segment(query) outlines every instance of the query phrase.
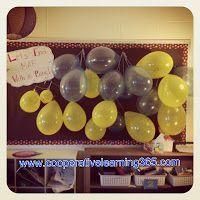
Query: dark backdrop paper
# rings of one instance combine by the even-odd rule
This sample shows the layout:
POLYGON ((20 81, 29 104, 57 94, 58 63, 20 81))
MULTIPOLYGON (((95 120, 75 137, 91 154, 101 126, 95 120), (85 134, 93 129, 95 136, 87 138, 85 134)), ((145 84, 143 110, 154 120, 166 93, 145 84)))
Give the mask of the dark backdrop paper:
MULTIPOLYGON (((112 133, 107 129, 106 135, 101 141, 95 142, 89 141, 84 134, 84 129, 78 132, 71 132, 63 125, 59 132, 51 136, 45 136, 38 131, 35 121, 39 110, 32 114, 26 113, 21 110, 19 106, 19 102, 20 98, 26 91, 34 89, 35 85, 17 88, 13 87, 8 84, 7 87, 7 143, 12 145, 43 144, 111 144, 134 145, 139 143, 132 140, 125 129, 119 133, 112 133)), ((116 51, 119 55, 123 52, 125 52, 130 62, 134 65, 145 55, 153 51, 160 50, 169 53, 173 58, 175 66, 180 66, 187 65, 188 57, 188 44, 157 44, 117 43, 74 43, 52 42, 8 42, 7 47, 7 52, 19 49, 27 48, 33 46, 44 45, 50 47, 55 57, 59 56, 66 53, 78 54, 83 48, 86 54, 93 48, 101 45, 109 47, 116 51)), ((91 117, 92 111, 95 105, 102 100, 100 96, 94 99, 89 99, 85 97, 78 102, 86 112, 88 121, 91 117)), ((122 114, 125 111, 136 111, 136 98, 135 96, 129 100, 120 100, 116 102, 118 109, 122 114)), ((59 103, 63 111, 68 102, 60 95, 59 89, 56 85, 52 85, 51 88, 55 98, 59 103)), ((174 137, 176 142, 185 142, 185 129, 182 133, 174 137)), ((159 135, 156 115, 150 118, 154 121, 156 128, 156 135, 159 135)), ((48 87, 49 82, 45 83, 36 84, 40 87, 48 87)), ((52 81, 59 86, 59 81, 55 79, 52 81)), ((159 83, 155 80, 154 82, 154 86, 159 83)), ((41 104, 40 110, 44 105, 45 104, 41 104)), ((40 92, 43 91, 39 89, 36 91, 40 92)), ((83 63, 83 68, 85 68, 83 63)))

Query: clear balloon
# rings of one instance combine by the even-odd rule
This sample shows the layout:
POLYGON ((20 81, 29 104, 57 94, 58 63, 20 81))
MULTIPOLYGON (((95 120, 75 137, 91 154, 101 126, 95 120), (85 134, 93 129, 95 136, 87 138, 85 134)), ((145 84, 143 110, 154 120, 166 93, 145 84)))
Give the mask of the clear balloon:
POLYGON ((124 117, 120 114, 118 114, 117 118, 114 124, 110 127, 109 128, 110 131, 114 133, 117 133, 121 131, 125 128, 125 122, 124 117))
POLYGON ((136 140, 138 142, 145 143, 149 142, 154 139, 155 133, 155 127, 153 123, 149 118, 142 114, 137 113, 128 111, 129 112, 125 112, 125 120, 126 128, 128 132, 132 139, 136 140))
POLYGON ((60 92, 64 99, 68 101, 71 101, 75 102, 80 100, 85 94, 87 90, 87 82, 86 77, 83 70, 79 69, 73 69, 65 75, 62 79, 60 83, 60 92))
POLYGON ((116 99, 123 93, 124 89, 124 79, 120 72, 113 70, 108 72, 107 72, 101 79, 99 88, 101 97, 106 100, 112 100, 116 99))
POLYGON ((63 118, 62 111, 58 103, 54 100, 44 106, 40 111, 37 116, 36 123, 37 127, 42 134, 47 135, 52 135, 56 133, 61 129, 63 122, 63 118))
POLYGON ((173 72, 172 72, 173 74, 178 76, 184 80, 187 84, 189 89, 189 95, 192 96, 193 96, 193 69, 190 67, 185 66, 181 66, 179 67, 175 67, 173 68, 173 72))
POLYGON ((149 93, 143 96, 138 98, 137 101, 136 105, 137 109, 140 113, 145 114, 147 116, 153 115, 157 113, 161 104, 161 102, 158 96, 157 90, 156 89, 152 89, 149 93))
POLYGON ((181 107, 172 108, 174 107, 168 107, 162 104, 158 112, 158 117, 157 115, 158 121, 158 123, 163 134, 168 135, 176 135, 180 133, 185 128, 186 122, 186 114, 184 109, 181 105, 181 107))
POLYGON ((53 96, 52 92, 48 89, 44 90, 40 93, 40 100, 43 101, 41 102, 45 104, 50 102, 51 100, 52 102, 53 96))
POLYGON ((23 94, 21 98, 20 99, 20 106, 23 111, 28 113, 32 113, 38 110, 40 106, 40 99, 39 94, 34 90, 30 90, 32 91, 29 91, 23 94))
POLYGON ((64 111, 63 116, 63 120, 66 127, 68 129, 71 131, 79 131, 85 126, 86 122, 86 116, 85 112, 82 107, 78 104, 74 102, 69 102, 71 103, 68 103, 64 111))
POLYGON ((106 129, 105 128, 101 128, 97 126, 96 125, 91 118, 87 123, 85 127, 85 134, 88 139, 93 141, 97 141, 103 138, 106 132, 106 129))
POLYGON ((109 101, 105 100, 97 104, 94 108, 92 112, 92 118, 94 123, 101 128, 106 128, 112 126, 115 122, 117 118, 118 112, 117 113, 117 108, 114 102, 113 101, 109 101))
POLYGON ((107 47, 100 46, 100 47, 93 48, 88 54, 86 60, 86 66, 98 74, 103 74, 108 71, 115 68, 117 65, 119 61, 119 55, 117 54, 111 49, 107 47))
POLYGON ((158 88, 158 94, 161 101, 161 102, 167 106, 172 107, 179 107, 186 101, 188 94, 188 87, 185 81, 179 77, 175 75, 170 74, 166 76, 160 81, 158 88))
POLYGON ((54 60, 54 62, 52 66, 52 71, 54 75, 54 77, 60 80, 63 76, 71 70, 80 66, 79 59, 78 57, 72 54, 66 54, 62 55, 58 57, 54 60))
POLYGON ((128 67, 125 72, 125 82, 128 92, 137 96, 142 96, 146 94, 152 89, 153 83, 153 82, 149 74, 143 69, 139 67, 128 67))
POLYGON ((94 98, 98 96, 99 94, 99 85, 100 79, 96 73, 95 73, 91 70, 86 69, 85 72, 86 77, 87 81, 87 90, 85 96, 89 98, 94 98))
POLYGON ((141 67, 146 71, 147 71, 152 78, 155 79, 161 78, 165 76, 172 70, 173 66, 173 60, 171 56, 168 53, 160 51, 154 51, 156 52, 152 52, 144 56, 136 65, 136 66, 141 67))

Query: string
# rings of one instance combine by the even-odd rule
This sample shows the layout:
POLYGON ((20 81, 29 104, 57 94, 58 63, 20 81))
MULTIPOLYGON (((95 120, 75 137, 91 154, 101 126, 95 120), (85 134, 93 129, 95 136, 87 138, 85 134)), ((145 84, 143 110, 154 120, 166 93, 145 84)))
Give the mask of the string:
POLYGON ((80 66, 82 66, 82 61, 83 57, 82 52, 81 50, 80 59, 80 66))
POLYGON ((123 56, 122 64, 122 68, 123 72, 122 71, 123 75, 125 71, 125 61, 123 56))
POLYGON ((120 56, 120 58, 118 64, 117 70, 120 71, 120 66, 121 62, 123 59, 123 51, 120 56))
POLYGON ((83 62, 85 62, 85 53, 84 49, 82 49, 77 56, 80 57, 80 62, 79 62, 82 67, 83 62))
POLYGON ((125 112, 124 108, 123 107, 117 98, 116 101, 120 108, 123 113, 125 112))
POLYGON ((77 54, 75 55, 78 57, 81 55, 82 51, 82 50, 77 54))
POLYGON ((127 67, 132 66, 132 64, 129 60, 125 52, 123 52, 125 61, 127 65, 127 67))
POLYGON ((50 83, 48 87, 49 91, 50 90, 52 83, 52 81, 50 81, 50 83))
POLYGON ((61 87, 52 81, 52 83, 51 84, 59 88, 61 87))
POLYGON ((157 79, 156 82, 155 87, 157 88, 159 83, 159 79, 157 79))
POLYGON ((83 60, 85 61, 86 57, 85 56, 85 51, 86 50, 82 49, 83 60))
MULTIPOLYGON (((60 88, 60 86, 56 84, 52 81, 50 81, 50 85, 49 83, 48 87, 43 87, 36 85, 34 88, 35 91, 37 88, 43 90, 49 89, 50 90, 52 85, 56 86, 56 87, 60 88)), ((49 81, 45 81, 44 84, 47 84, 45 83, 49 81)))
MULTIPOLYGON (((120 59, 120 63, 122 66, 122 74, 126 73, 125 72, 125 63, 127 66, 128 67, 132 65, 130 61, 129 61, 125 52, 122 52, 120 59)), ((119 105, 120 111, 119 111, 121 114, 125 112, 125 111, 119 100, 120 99, 116 99, 117 104, 119 105)))
POLYGON ((38 86, 37 84, 34 88, 35 91, 37 87, 38 88, 42 90, 46 90, 48 88, 38 86))

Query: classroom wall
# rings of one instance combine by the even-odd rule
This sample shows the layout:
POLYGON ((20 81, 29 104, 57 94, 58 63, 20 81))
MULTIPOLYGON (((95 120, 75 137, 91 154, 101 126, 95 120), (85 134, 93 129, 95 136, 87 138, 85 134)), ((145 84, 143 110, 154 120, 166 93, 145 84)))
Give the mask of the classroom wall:
POLYGON ((29 37, 39 37, 58 38, 82 40, 109 39, 126 39, 124 40, 133 39, 192 39, 192 16, 189 10, 185 8, 145 8, 138 7, 140 8, 36 8, 37 16, 37 24, 33 32, 29 37))
MULTIPOLYGON (((146 7, 118 8, 55 8, 36 8, 37 18, 37 23, 35 29, 29 36, 29 38, 42 38, 74 40, 123 40, 146 39, 192 39, 193 35, 193 18, 191 12, 185 8, 148 8, 146 7)), ((188 100, 187 121, 187 141, 193 141, 193 131, 192 127, 193 121, 192 104, 193 100, 190 96, 188 100)))

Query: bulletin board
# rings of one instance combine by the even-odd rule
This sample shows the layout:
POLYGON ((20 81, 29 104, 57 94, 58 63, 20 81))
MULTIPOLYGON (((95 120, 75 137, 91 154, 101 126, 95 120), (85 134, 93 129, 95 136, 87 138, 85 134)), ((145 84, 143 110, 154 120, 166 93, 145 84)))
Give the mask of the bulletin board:
MULTIPOLYGON (((30 114, 22 111, 19 106, 19 102, 20 98, 26 91, 34 89, 35 85, 43 87, 47 86, 49 83, 41 83, 37 84, 33 84, 29 86, 13 87, 9 84, 7 86, 7 144, 11 145, 83 145, 134 145, 139 144, 131 138, 125 129, 118 133, 112 133, 107 129, 106 133, 102 140, 98 141, 91 141, 87 139, 84 133, 84 129, 78 132, 71 132, 63 125, 59 132, 51 136, 45 136, 39 132, 36 126, 36 118, 39 111, 30 114)), ((77 55, 84 49, 86 55, 93 48, 99 46, 105 46, 111 48, 120 55, 123 51, 127 56, 132 65, 134 65, 144 56, 150 52, 160 50, 166 52, 171 55, 174 61, 174 66, 188 66, 189 58, 189 42, 179 42, 173 41, 173 43, 169 42, 137 42, 117 43, 113 42, 109 43, 108 42, 102 43, 83 43, 67 42, 25 41, 20 41, 16 42, 8 41, 7 46, 7 50, 8 52, 35 46, 46 46, 51 48, 55 58, 63 54, 69 53, 77 55)), ((85 97, 78 102, 86 112, 88 121, 91 117, 92 111, 95 105, 102 100, 99 95, 96 99, 90 99, 85 97)), ((123 113, 125 111, 137 111, 136 106, 136 96, 134 96, 130 99, 119 99, 120 104, 116 102, 119 112, 123 113)), ((63 111, 68 102, 60 95, 59 88, 52 84, 51 88, 55 99, 59 104, 63 111)), ((185 130, 178 135, 173 137, 178 144, 186 141, 186 135, 185 130)), ((156 137, 159 133, 158 126, 156 119, 157 115, 150 117, 154 123, 156 128, 156 137)), ((52 81, 59 86, 59 81, 55 79, 52 81)), ((154 81, 154 85, 159 84, 154 81)), ((82 68, 85 69, 84 63, 82 68)))

